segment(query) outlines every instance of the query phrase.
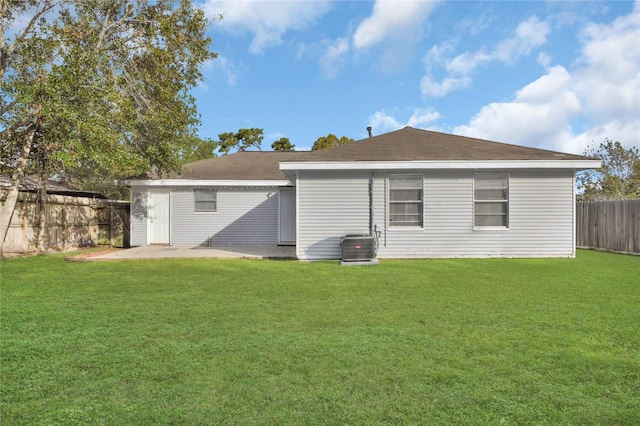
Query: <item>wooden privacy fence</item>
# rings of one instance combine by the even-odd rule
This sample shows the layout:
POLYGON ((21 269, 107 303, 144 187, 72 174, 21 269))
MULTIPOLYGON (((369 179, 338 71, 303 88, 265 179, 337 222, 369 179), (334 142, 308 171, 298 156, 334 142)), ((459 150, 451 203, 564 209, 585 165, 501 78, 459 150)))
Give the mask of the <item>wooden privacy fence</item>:
MULTIPOLYGON (((45 248, 65 249, 100 245, 108 245, 114 247, 129 247, 129 202, 116 201, 74 196, 48 194, 45 211, 46 217, 46 225, 44 235, 44 244, 45 248)), ((35 251, 39 220, 38 214, 39 210, 38 197, 36 193, 20 192, 18 200, 3 247, 4 253, 28 253, 35 251)))
POLYGON ((578 247, 601 249, 618 252, 640 254, 640 200, 612 200, 608 201, 599 201, 579 202, 576 206, 576 242, 578 247))
POLYGON ((98 227, 98 245, 108 245, 112 247, 129 247, 130 235, 129 237, 130 227, 130 202, 104 200, 99 202, 97 211, 98 227))

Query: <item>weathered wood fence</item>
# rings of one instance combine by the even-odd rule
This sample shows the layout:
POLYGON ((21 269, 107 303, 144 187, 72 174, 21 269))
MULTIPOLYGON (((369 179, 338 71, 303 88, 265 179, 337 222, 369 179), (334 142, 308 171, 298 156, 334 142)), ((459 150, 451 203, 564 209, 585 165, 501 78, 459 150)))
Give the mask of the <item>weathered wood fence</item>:
POLYGON ((608 201, 600 201, 578 202, 576 206, 576 242, 578 247, 601 249, 618 252, 640 254, 640 200, 612 200, 608 201))
MULTIPOLYGON (((45 211, 46 217, 46 224, 44 236, 44 244, 46 248, 65 249, 88 246, 107 245, 114 247, 127 247, 129 243, 129 203, 91 198, 48 194, 45 211)), ((38 216, 39 206, 37 193, 21 192, 14 212, 3 248, 5 253, 29 253, 34 251, 36 246, 36 238, 39 220, 38 216)))
POLYGON ((98 215, 98 245, 108 245, 112 247, 129 247, 130 235, 130 202, 104 200, 100 201, 97 213, 98 215))

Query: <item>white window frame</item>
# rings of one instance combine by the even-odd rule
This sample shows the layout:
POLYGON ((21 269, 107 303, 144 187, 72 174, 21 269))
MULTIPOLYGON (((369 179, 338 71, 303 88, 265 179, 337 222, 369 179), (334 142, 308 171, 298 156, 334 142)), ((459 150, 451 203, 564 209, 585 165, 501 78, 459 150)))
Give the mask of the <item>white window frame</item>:
MULTIPOLYGON (((477 173, 473 175, 473 230, 508 230, 510 225, 510 175, 507 173, 477 173), (485 200, 480 200, 476 199, 476 180, 478 176, 487 177, 489 176, 497 178, 504 178, 507 186, 482 188, 484 190, 504 190, 506 195, 505 199, 485 200), (504 216, 505 216, 505 225, 480 225, 476 224, 476 216, 481 214, 476 212, 476 207, 480 204, 502 204, 506 205, 504 216)), ((486 216, 497 216, 497 214, 482 214, 486 216)))
POLYGON ((387 221, 389 229, 396 230, 409 230, 414 231, 417 229, 424 229, 424 176, 416 174, 395 174, 387 176, 387 186, 388 190, 387 199, 387 221), (418 201, 392 201, 392 181, 395 179, 406 179, 408 178, 414 178, 420 180, 420 195, 421 199, 418 201), (392 213, 391 212, 391 205, 394 204, 408 204, 406 203, 419 204, 420 206, 420 225, 396 225, 391 220, 392 213))
POLYGON ((193 209, 194 214, 208 214, 217 213, 218 209, 218 205, 217 188, 194 188, 193 192, 194 196, 194 200, 193 209), (208 209, 198 209, 198 202, 206 203, 213 202, 210 200, 198 200, 197 194, 200 192, 213 192, 215 196, 215 200, 212 201, 215 202, 215 209, 212 210, 208 209))

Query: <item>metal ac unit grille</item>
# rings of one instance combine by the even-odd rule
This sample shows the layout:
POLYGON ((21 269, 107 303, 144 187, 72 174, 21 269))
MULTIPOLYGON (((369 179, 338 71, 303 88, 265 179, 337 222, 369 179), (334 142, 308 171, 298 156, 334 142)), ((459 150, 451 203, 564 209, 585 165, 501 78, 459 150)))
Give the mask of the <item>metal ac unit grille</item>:
POLYGON ((346 235, 341 238, 342 256, 342 261, 360 261, 371 260, 375 258, 376 246, 375 238, 373 236, 365 235, 346 235))

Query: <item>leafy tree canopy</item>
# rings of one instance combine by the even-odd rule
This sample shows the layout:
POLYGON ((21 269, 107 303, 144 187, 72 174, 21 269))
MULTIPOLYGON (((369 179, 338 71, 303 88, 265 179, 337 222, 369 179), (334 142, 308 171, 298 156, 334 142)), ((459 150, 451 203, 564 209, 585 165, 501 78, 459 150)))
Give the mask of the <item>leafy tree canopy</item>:
POLYGON ((329 134, 325 137, 319 137, 314 143, 312 147, 312 151, 315 151, 333 147, 349 143, 354 141, 354 139, 343 136, 340 138, 332 134, 329 134))
POLYGON ((585 151, 585 155, 602 160, 602 165, 601 169, 587 170, 578 174, 577 181, 579 190, 582 190, 582 198, 587 201, 591 200, 640 198, 640 154, 637 147, 625 148, 619 142, 606 139, 596 148, 589 148, 585 151))
POLYGON ((216 151, 219 147, 219 143, 209 138, 201 138, 193 135, 192 140, 187 148, 182 151, 181 158, 183 163, 188 163, 200 160, 211 158, 216 156, 216 151))
POLYGON ((206 19, 202 10, 193 6, 189 0, 1 0, 0 7, 0 137, 1 143, 0 164, 12 174, 12 183, 1 213, 3 240, 6 234, 5 226, 13 211, 20 181, 27 168, 40 168, 43 175, 56 176, 62 170, 67 176, 91 170, 103 179, 131 176, 152 169, 160 172, 180 169, 182 152, 191 150, 199 119, 190 91, 201 78, 200 66, 217 55, 209 51, 211 41, 206 32, 211 22, 206 19))
POLYGON ((271 146, 274 151, 294 151, 295 149, 295 145, 291 143, 289 139, 285 137, 282 137, 278 140, 273 142, 271 146))
POLYGON ((229 132, 221 133, 217 136, 219 137, 218 148, 219 152, 223 154, 228 154, 231 150, 244 151, 252 147, 261 150, 261 145, 263 138, 263 129, 257 128, 250 128, 248 129, 239 129, 238 132, 229 132))

